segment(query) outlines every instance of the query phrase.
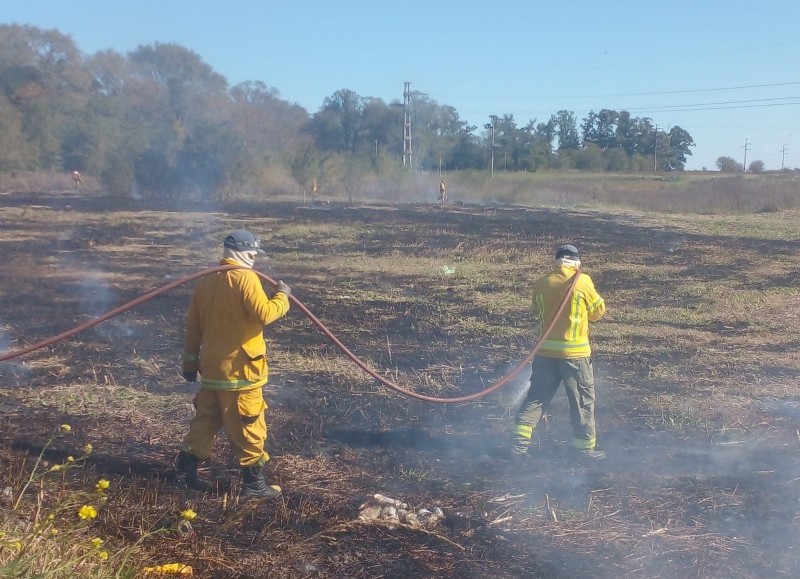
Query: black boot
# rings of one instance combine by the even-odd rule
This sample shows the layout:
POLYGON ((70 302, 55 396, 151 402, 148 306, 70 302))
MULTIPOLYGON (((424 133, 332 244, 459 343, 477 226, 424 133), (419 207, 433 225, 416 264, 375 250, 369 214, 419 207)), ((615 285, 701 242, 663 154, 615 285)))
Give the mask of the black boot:
POLYGON ((197 470, 200 460, 199 458, 187 452, 182 450, 179 454, 176 460, 175 467, 179 475, 183 476, 185 486, 189 489, 205 492, 209 492, 213 490, 212 486, 208 483, 199 479, 197 470))
POLYGON ((244 497, 254 499, 270 499, 278 497, 282 493, 280 485, 268 485, 264 476, 263 467, 258 465, 251 465, 253 466, 242 467, 243 484, 242 489, 240 494, 244 497))

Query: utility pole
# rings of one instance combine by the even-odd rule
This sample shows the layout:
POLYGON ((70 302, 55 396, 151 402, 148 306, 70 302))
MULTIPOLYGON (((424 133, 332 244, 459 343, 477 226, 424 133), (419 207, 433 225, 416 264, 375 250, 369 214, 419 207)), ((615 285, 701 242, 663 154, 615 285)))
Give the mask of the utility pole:
POLYGON ((784 171, 785 163, 785 157, 788 150, 787 149, 786 145, 784 144, 781 150, 782 158, 781 165, 781 169, 782 173, 784 171))
POLYGON ((653 167, 654 173, 657 172, 657 162, 658 140, 658 125, 655 125, 655 129, 654 152, 654 163, 653 167))
POLYGON ((744 149, 744 164, 743 168, 745 173, 747 172, 747 152, 749 149, 749 145, 747 137, 744 144, 742 148, 744 149))
POLYGON ((497 116, 492 114, 490 117, 492 121, 491 126, 491 149, 490 172, 490 179, 493 179, 494 169, 494 159, 495 137, 495 127, 497 116))
POLYGON ((403 166, 411 168, 412 164, 412 134, 411 127, 412 99, 410 88, 410 82, 404 82, 404 103, 403 107, 404 113, 403 157, 403 166))

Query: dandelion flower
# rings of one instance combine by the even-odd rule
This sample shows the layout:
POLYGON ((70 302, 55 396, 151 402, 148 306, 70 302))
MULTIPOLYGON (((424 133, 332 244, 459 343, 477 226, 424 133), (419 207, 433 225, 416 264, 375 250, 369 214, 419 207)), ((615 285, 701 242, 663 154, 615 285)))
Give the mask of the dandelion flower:
POLYGON ((62 424, 60 427, 61 432, 67 433, 72 431, 71 425, 67 424, 62 424))
POLYGON ((84 446, 83 451, 84 453, 88 455, 89 454, 92 452, 93 448, 92 444, 90 443, 88 443, 84 446))
POLYGON ((99 551, 97 554, 98 558, 104 561, 108 560, 109 556, 108 552, 104 550, 103 551, 99 551))
POLYGON ((110 482, 106 479, 100 479, 97 483, 95 487, 97 491, 101 492, 109 488, 110 484, 110 482))
POLYGON ((197 515, 197 514, 193 509, 189 508, 181 512, 181 517, 186 520, 189 521, 193 520, 197 515))
POLYGON ((75 459, 74 458, 73 456, 69 456, 66 458, 66 462, 69 463, 73 463, 75 459))
POLYGON ((97 537, 91 539, 90 543, 93 548, 99 548, 104 542, 101 538, 97 537))
POLYGON ((60 471, 63 467, 62 465, 58 464, 51 466, 50 470, 54 472, 60 471))
POLYGON ((84 505, 78 510, 78 515, 82 520, 93 519, 97 517, 97 509, 90 505, 84 505))

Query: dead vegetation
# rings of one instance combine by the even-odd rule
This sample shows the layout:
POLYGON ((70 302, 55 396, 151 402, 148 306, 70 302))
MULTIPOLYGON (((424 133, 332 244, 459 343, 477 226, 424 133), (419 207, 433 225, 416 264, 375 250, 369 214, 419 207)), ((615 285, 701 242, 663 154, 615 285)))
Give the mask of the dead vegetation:
MULTIPOLYGON (((44 339, 176 278, 215 263, 222 233, 240 225, 262 233, 271 256, 261 269, 290 283, 296 295, 352 350, 389 378, 428 394, 447 396, 481 390, 525 355, 532 341, 526 289, 532 278, 548 269, 552 248, 568 240, 582 247, 584 264, 609 305, 609 315, 594 330, 600 441, 610 457, 602 464, 575 463, 565 451, 568 429, 565 400, 559 397, 539 434, 539 452, 521 465, 503 456, 520 380, 494 397, 467 404, 433 405, 390 393, 350 365, 298 311, 267 331, 273 375, 268 386, 271 476, 286 492, 274 503, 247 504, 237 501, 239 481, 222 439, 204 474, 217 482, 217 492, 204 496, 188 494, 174 485, 170 466, 191 414, 191 387, 181 382, 178 371, 183 319, 190 288, 177 289, 84 334, 0 366, 0 487, 15 491, 55 425, 70 423, 72 432, 46 451, 47 464, 59 464, 89 442, 95 448, 83 467, 48 479, 14 511, 3 502, 3 532, 34 523, 39 513, 102 476, 112 482, 109 499, 86 534, 102 536, 111 555, 136 545, 129 569, 173 561, 188 562, 201 577, 329 577, 574 578, 663 577, 774 578, 795 576, 800 566, 800 413, 797 311, 800 304, 797 216, 786 213, 701 218, 486 206, 328 206, 313 209, 284 202, 195 208, 190 212, 73 196, 3 195, 0 351, 44 339), (359 507, 376 492, 403 500, 412 508, 440 507, 445 517, 432 529, 358 519, 359 507), (180 512, 189 506, 198 513, 189 533, 153 531, 173 528, 180 512)), ((12 554, 0 547, 0 565, 12 554)))

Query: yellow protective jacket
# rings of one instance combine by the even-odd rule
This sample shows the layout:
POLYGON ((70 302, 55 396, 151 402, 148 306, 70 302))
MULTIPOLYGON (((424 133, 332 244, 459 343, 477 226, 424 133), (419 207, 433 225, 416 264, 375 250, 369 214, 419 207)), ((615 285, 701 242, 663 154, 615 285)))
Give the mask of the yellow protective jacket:
MULTIPOLYGON (((270 300, 265 293, 257 273, 248 268, 242 268, 217 272, 201 278, 194 291, 188 312, 183 355, 183 371, 200 371, 202 387, 219 390, 248 390, 263 386, 268 381, 267 349, 263 334, 263 327, 286 315, 290 307, 288 298, 283 292, 277 292, 270 300)), ((238 265, 234 260, 222 259, 220 265, 238 265)))
MULTIPOLYGON (((562 312, 551 333, 546 337, 537 353, 538 356, 553 358, 574 358, 587 357, 591 355, 589 339, 589 322, 595 322, 605 315, 605 304, 603 299, 597 292, 589 275, 581 273, 570 299, 562 312)), ((540 338, 549 325, 569 288, 573 276, 577 270, 573 267, 557 265, 552 272, 536 280, 533 285, 533 303, 532 312, 539 325, 540 338)))

